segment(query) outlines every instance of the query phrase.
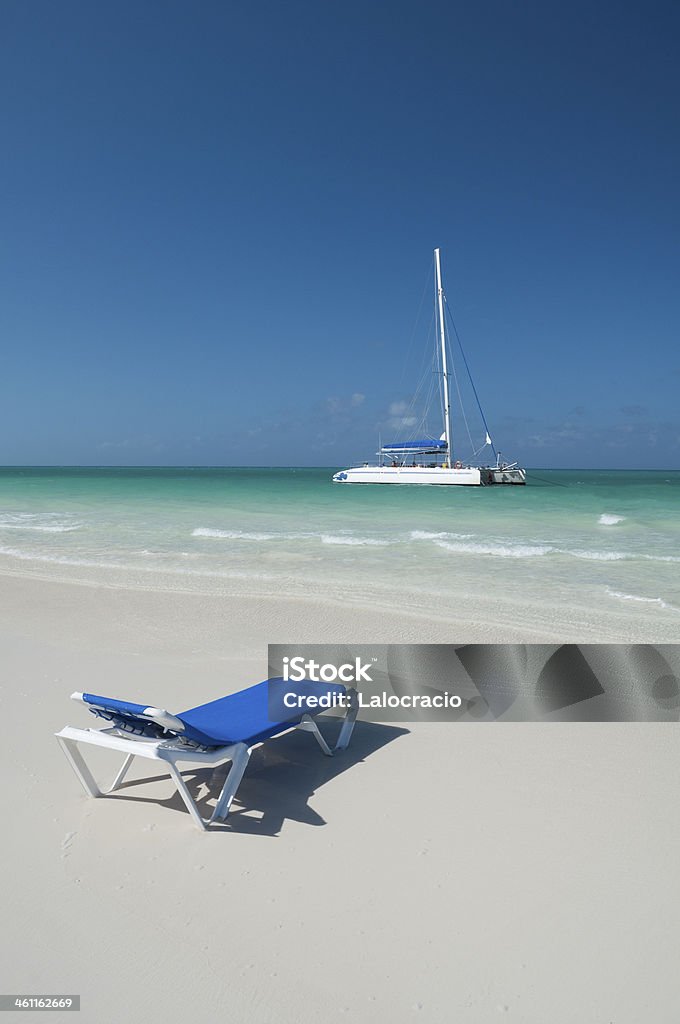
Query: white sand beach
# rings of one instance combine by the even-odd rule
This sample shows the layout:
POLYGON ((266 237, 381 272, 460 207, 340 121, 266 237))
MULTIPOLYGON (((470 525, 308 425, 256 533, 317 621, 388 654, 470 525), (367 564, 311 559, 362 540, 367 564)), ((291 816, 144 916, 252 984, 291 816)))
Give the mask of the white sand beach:
MULTIPOLYGON (((4 869, 3 989, 8 992, 81 993, 83 1022, 214 1020, 283 1024, 320 1021, 475 1022, 673 1024, 680 1018, 673 937, 680 928, 678 885, 677 726, 670 724, 383 725, 360 722, 350 749, 331 760, 323 758, 309 735, 294 733, 258 748, 226 826, 201 835, 166 781, 125 786, 114 799, 87 801, 51 734, 66 724, 90 724, 84 710, 67 700, 73 690, 108 693, 182 709, 266 677, 266 642, 387 641, 396 621, 375 613, 308 603, 147 592, 6 576, 0 580, 2 662, 4 869)), ((406 615, 398 620, 400 639, 428 639, 406 615)), ((456 641, 483 639, 461 622, 452 627, 456 641)), ((146 778, 144 763, 130 777, 146 778)))
POLYGON ((0 850, 0 1024, 416 1024, 680 1024, 680 435, 678 126, 680 3, 437 3, 6 0, 0 13, 2 180, 0 443, 0 850), (73 1010, 7 1004, 8 997, 78 996, 73 1010))

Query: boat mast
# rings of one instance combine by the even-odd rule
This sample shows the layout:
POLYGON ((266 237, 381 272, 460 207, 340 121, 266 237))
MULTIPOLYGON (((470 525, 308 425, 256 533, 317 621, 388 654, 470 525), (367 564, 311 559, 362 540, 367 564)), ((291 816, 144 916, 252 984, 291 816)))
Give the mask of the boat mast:
POLYGON ((446 353, 446 341, 444 317, 444 299, 441 276, 440 249, 434 249, 435 257, 440 333, 441 356, 443 383, 444 413, 444 431, 447 450, 448 465, 451 467, 453 459, 450 417, 449 388, 446 353))

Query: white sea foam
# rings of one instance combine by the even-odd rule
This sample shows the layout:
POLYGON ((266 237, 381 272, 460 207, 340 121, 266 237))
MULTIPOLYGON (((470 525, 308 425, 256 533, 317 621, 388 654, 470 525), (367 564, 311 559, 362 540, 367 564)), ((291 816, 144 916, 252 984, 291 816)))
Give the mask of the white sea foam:
POLYGON ((200 568, 189 569, 172 566, 160 566, 138 565, 124 562, 112 561, 105 562, 100 560, 33 553, 10 547, 0 545, 0 555, 5 555, 22 561, 72 567, 80 567, 103 570, 120 570, 136 573, 215 578, 224 579, 267 580, 274 581, 279 578, 270 574, 230 570, 219 571, 200 568))
POLYGON ((598 524, 603 525, 615 525, 625 520, 626 517, 611 513, 602 513, 598 520, 598 524))
POLYGON ((630 554, 619 552, 611 552, 593 551, 576 549, 561 551, 559 552, 565 554, 581 559, 601 561, 616 561, 628 559, 635 556, 630 554))
POLYGON ((505 544, 495 543, 491 544, 450 542, 442 540, 436 540, 437 546, 454 553, 460 553, 486 555, 509 558, 521 558, 542 556, 556 549, 546 545, 537 545, 505 544))
MULTIPOLYGON (((531 558, 549 555, 558 555, 595 562, 614 562, 639 559, 662 562, 680 562, 680 556, 647 554, 638 552, 592 550, 584 548, 569 549, 542 542, 502 539, 476 539, 474 534, 445 531, 411 530, 407 537, 412 541, 428 541, 437 546, 453 553, 490 556, 505 558, 531 558)), ((278 534, 253 531, 225 530, 210 528, 197 528, 192 531, 192 537, 212 539, 258 542, 303 540, 321 542, 325 545, 355 547, 387 547, 399 541, 382 538, 361 536, 350 533, 322 534, 311 532, 282 532, 278 534)))
POLYGON ((4 523, 0 522, 0 529, 7 530, 26 530, 35 532, 52 533, 66 533, 76 531, 82 528, 81 524, 75 525, 33 525, 25 524, 21 525, 4 523))
POLYGON ((656 605, 664 609, 680 613, 680 609, 666 602, 660 598, 653 598, 625 593, 613 590, 607 587, 606 591, 609 596, 622 600, 656 605))
POLYGON ((409 533, 412 540, 439 540, 443 539, 460 540, 470 539, 474 534, 466 534, 447 532, 435 532, 419 530, 413 530, 409 533))
POLYGON ((653 555, 632 551, 628 552, 610 551, 612 552, 593 551, 576 549, 572 550, 566 550, 556 549, 561 553, 583 559, 601 561, 616 561, 642 559, 647 561, 660 562, 680 562, 680 556, 673 556, 653 555))
POLYGON ((27 561, 63 565, 82 566, 96 568, 118 568, 122 567, 118 563, 112 562, 108 563, 95 560, 43 554, 32 552, 27 552, 20 549, 4 546, 0 546, 0 555, 6 555, 23 561, 27 561))
POLYGON ((324 534, 320 537, 324 544, 333 545, 362 546, 378 546, 383 547, 389 545, 389 541, 385 540, 347 535, 332 535, 324 534))
POLYGON ((63 533, 76 531, 82 528, 83 523, 73 522, 70 518, 59 513, 14 513, 6 512, 0 514, 0 530, 14 530, 50 533, 63 533))
POLYGON ((192 531, 192 536, 197 537, 220 539, 242 540, 251 541, 268 541, 277 539, 276 535, 264 533, 234 530, 223 530, 207 528, 197 528, 192 531))
MULTIPOLYGON (((438 546, 455 553, 486 555, 508 558, 522 558, 539 557, 551 554, 562 555, 588 560, 609 562, 634 558, 636 555, 615 551, 610 552, 579 549, 562 549, 549 544, 520 543, 504 542, 500 541, 463 543, 440 539, 436 539, 434 543, 438 546)), ((658 556, 641 556, 655 560, 676 560, 671 556, 664 557, 658 556)))

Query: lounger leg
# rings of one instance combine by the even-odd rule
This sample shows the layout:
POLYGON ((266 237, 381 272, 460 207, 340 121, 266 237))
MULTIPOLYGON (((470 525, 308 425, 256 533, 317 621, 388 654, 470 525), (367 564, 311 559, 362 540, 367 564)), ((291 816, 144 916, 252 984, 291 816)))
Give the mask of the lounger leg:
POLYGON ((86 792, 90 797, 95 798, 103 795, 97 785, 97 784, 81 754, 75 741, 57 737, 59 743, 66 757, 86 792))
POLYGON ((106 793, 111 793, 118 789, 126 775, 134 759, 134 754, 128 754, 121 768, 115 778, 112 784, 106 793))
POLYGON ((206 824, 202 818, 195 802, 191 795, 181 774, 174 763, 167 761, 167 766, 170 774, 186 807, 198 828, 202 830, 206 830, 206 824))
POLYGON ((358 713, 358 706, 356 697, 352 697, 350 706, 347 711, 342 723, 339 735, 334 750, 337 751, 346 749, 351 739, 358 713))
POLYGON ((228 815, 232 801, 243 777, 249 761, 251 750, 244 744, 239 744, 234 753, 230 770, 210 820, 211 822, 217 819, 225 820, 228 815))
POLYGON ((303 731, 311 732, 315 737, 321 749, 326 756, 333 756, 333 752, 320 731, 316 722, 310 716, 305 715, 297 727, 303 731))
POLYGON ((356 697, 351 697, 349 707, 342 722, 337 742, 331 750, 316 722, 311 716, 304 716, 297 728, 310 732, 314 735, 324 754, 328 756, 333 756, 334 752, 345 749, 349 744, 354 728, 358 713, 358 706, 356 697))
POLYGON ((84 759, 75 741, 58 737, 58 741, 74 771, 89 796, 95 798, 107 795, 119 788, 134 758, 134 754, 128 754, 112 784, 108 789, 102 790, 98 785, 84 759))
POLYGON ((234 749, 231 767, 228 774, 214 810, 209 820, 203 819, 194 800, 191 795, 181 774, 175 764, 167 762, 168 769, 175 783, 184 803, 197 826, 202 830, 206 830, 208 825, 218 819, 226 819, 233 799, 244 774, 249 761, 251 750, 244 744, 238 744, 234 749))

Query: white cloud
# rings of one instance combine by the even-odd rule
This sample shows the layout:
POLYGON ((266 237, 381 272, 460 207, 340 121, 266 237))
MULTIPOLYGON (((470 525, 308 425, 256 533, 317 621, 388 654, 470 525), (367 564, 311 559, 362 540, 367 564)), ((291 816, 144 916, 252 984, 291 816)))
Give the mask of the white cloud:
POLYGON ((394 430, 398 430, 403 428, 415 426, 418 422, 418 418, 413 416, 405 417, 392 416, 388 420, 388 426, 394 430))
POLYGON ((349 396, 333 396, 326 398, 325 403, 327 411, 333 415, 341 415, 359 407, 364 403, 366 396, 362 393, 356 392, 349 396))
POLYGON ((390 416, 399 416, 406 412, 408 408, 407 402, 403 401, 397 401, 391 403, 388 410, 390 416))

